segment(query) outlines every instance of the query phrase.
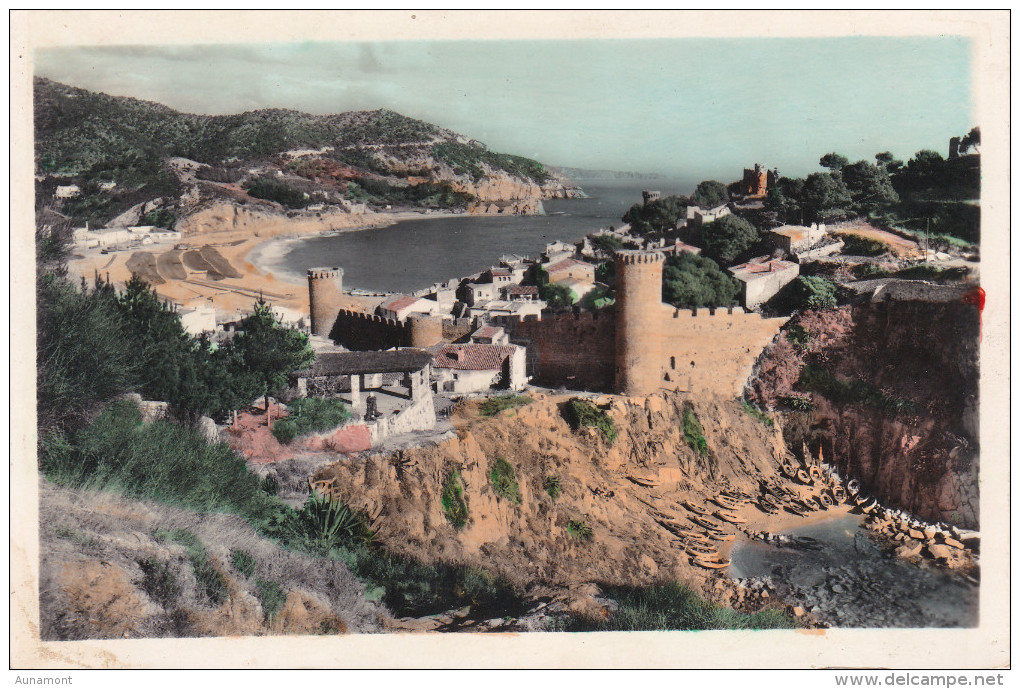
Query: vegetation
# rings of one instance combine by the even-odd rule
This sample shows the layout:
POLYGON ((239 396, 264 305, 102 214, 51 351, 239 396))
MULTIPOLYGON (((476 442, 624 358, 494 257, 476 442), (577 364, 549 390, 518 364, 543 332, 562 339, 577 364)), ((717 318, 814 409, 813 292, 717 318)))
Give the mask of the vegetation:
POLYGON ((520 504, 521 500, 520 490, 514 467, 508 461, 501 457, 497 457, 490 469, 490 481, 496 494, 514 504, 520 504))
POLYGON ((795 323, 786 328, 786 335, 788 340, 802 349, 806 349, 812 339, 812 335, 799 323, 795 323))
POLYGON ((456 528, 460 528, 466 525, 468 517, 468 509, 464 497, 464 489, 459 472, 453 469, 448 475, 444 482, 441 498, 441 504, 447 520, 456 528))
POLYGON ((249 578, 255 575, 256 560, 250 553, 242 549, 235 549, 231 551, 231 561, 236 571, 246 578, 249 578))
POLYGON ((781 397, 781 402, 791 409, 804 412, 811 411, 815 408, 814 403, 810 396, 804 395, 793 395, 781 397))
POLYGON ((265 620, 267 624, 271 623, 286 602, 286 595, 280 585, 275 581, 256 578, 255 582, 257 595, 262 606, 265 620))
POLYGON ((544 489, 551 499, 556 500, 562 492, 561 482, 558 476, 550 475, 544 479, 544 489))
POLYGON ((603 586, 603 594, 619 603, 619 610, 609 618, 572 617, 564 626, 563 631, 645 631, 735 629, 778 629, 795 628, 795 622, 779 610, 769 609, 749 614, 740 612, 705 601, 694 590, 674 582, 667 584, 642 588, 611 586, 603 586))
POLYGON ((782 313, 790 313, 794 311, 804 309, 821 310, 835 308, 839 302, 839 289, 836 283, 826 277, 801 275, 795 280, 788 284, 775 296, 768 301, 768 306, 771 311, 782 313))
POLYGON ((611 258, 618 251, 628 249, 634 249, 638 248, 638 244, 632 241, 623 239, 613 234, 602 234, 598 235, 589 236, 589 240, 596 251, 606 258, 611 258))
POLYGON ((839 233, 834 236, 844 242, 843 254, 863 256, 879 256, 889 252, 890 248, 888 244, 882 241, 848 233, 839 233))
POLYGON ((910 412, 915 410, 916 406, 913 402, 893 396, 864 381, 858 380, 842 380, 826 369, 816 365, 808 364, 802 370, 797 384, 801 389, 820 394, 836 404, 863 405, 894 412, 910 412))
POLYGON ((704 437, 704 430, 692 408, 688 407, 684 410, 682 426, 684 438, 690 448, 695 451, 698 455, 707 456, 709 452, 706 439, 704 437))
POLYGON ((967 267, 951 267, 945 268, 929 264, 920 264, 906 268, 895 273, 896 277, 908 279, 946 281, 957 281, 965 279, 968 273, 967 267))
POLYGON ((177 542, 185 547, 200 592, 214 605, 219 605, 226 601, 227 595, 227 588, 225 580, 220 572, 208 558, 204 545, 199 538, 187 529, 176 529, 168 531, 157 531, 154 536, 160 540, 177 542))
POLYGON ((165 609, 169 610, 174 607, 180 596, 180 588, 172 572, 165 564, 152 557, 137 561, 143 576, 140 587, 152 600, 165 609))
POLYGON ((586 522, 577 519, 573 519, 568 522, 566 529, 567 533, 574 538, 583 541, 589 541, 593 536, 593 530, 586 522))
POLYGON ((685 218, 688 201, 686 197, 675 195, 670 195, 645 204, 634 204, 622 217, 623 221, 630 224, 632 232, 639 234, 646 234, 650 232, 662 232, 674 229, 681 218, 685 218))
POLYGON ((515 409, 532 403, 533 399, 526 395, 504 395, 506 396, 491 397, 482 402, 479 408, 479 414, 484 417, 490 417, 508 409, 515 409))
POLYGON ((712 208, 729 202, 729 194, 726 185, 718 181, 710 180, 708 181, 703 181, 697 185, 695 192, 690 196, 689 201, 690 205, 694 205, 702 208, 712 208))
POLYGON ((609 445, 611 446, 618 436, 618 432, 612 419, 606 411, 598 408, 589 401, 575 398, 566 404, 564 408, 564 416, 568 423, 575 432, 584 427, 592 427, 599 430, 609 445))
POLYGON ((740 291, 740 284, 735 278, 721 270, 717 263, 710 259, 685 252, 667 258, 663 273, 663 300, 678 307, 690 308, 728 306, 736 304, 740 291))
POLYGON ((577 301, 577 296, 572 289, 561 283, 552 283, 546 282, 539 285, 539 295, 541 299, 547 302, 549 308, 554 309, 563 309, 571 306, 577 301))
POLYGON ((479 145, 463 144, 456 142, 444 142, 433 146, 433 153, 439 159, 447 163, 457 174, 468 175, 477 181, 487 174, 486 167, 496 171, 502 170, 527 182, 542 184, 551 177, 540 162, 525 157, 491 152, 479 145))
POLYGON ((350 410, 342 401, 334 399, 300 398, 288 405, 288 416, 276 422, 273 428, 273 433, 279 442, 286 444, 292 441, 295 437, 309 433, 329 431, 345 423, 350 417, 350 410))
POLYGON ((745 398, 741 398, 741 403, 742 407, 746 413, 761 422, 766 426, 770 428, 774 427, 774 420, 767 414, 756 407, 745 398))
POLYGON ((176 222, 176 215, 169 208, 159 208, 148 213, 141 218, 141 224, 168 229, 173 229, 176 222))
POLYGON ((347 195, 349 199, 380 205, 411 205, 429 208, 462 208, 475 199, 471 194, 455 190, 448 182, 433 183, 427 182, 414 185, 399 185, 368 177, 361 177, 356 181, 348 182, 347 195))
POLYGON ((702 231, 702 243, 707 256, 717 260, 724 265, 730 265, 739 257, 753 247, 759 240, 758 233, 754 226, 746 220, 736 215, 729 214, 703 226, 702 231))
POLYGON ((326 550, 342 544, 358 541, 370 542, 375 536, 368 524, 365 516, 353 510, 343 502, 313 492, 307 499, 302 509, 298 513, 298 518, 291 526, 294 535, 303 540, 314 550, 326 550))
POLYGON ((250 196, 276 202, 288 207, 298 209, 308 206, 311 202, 307 194, 271 177, 260 177, 249 183, 246 190, 250 196))

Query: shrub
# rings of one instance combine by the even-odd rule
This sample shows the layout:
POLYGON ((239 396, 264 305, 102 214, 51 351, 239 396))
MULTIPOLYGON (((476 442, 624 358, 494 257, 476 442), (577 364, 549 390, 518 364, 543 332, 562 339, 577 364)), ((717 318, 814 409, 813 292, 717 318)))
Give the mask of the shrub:
POLYGON ((741 402, 744 411, 771 429, 774 425, 774 421, 769 415, 758 409, 746 399, 742 397, 741 402))
POLYGON ((891 276, 891 272, 876 265, 871 263, 863 263, 854 266, 852 269, 853 275, 859 279, 873 279, 891 276))
POLYGON ((894 276, 906 279, 947 281, 957 281, 965 279, 968 273, 967 269, 963 267, 940 268, 940 267, 928 264, 921 264, 898 271, 894 276))
POLYGON ((712 603, 703 599, 692 589, 674 582, 667 584, 642 588, 611 586, 603 587, 603 594, 617 601, 619 605, 617 612, 608 618, 571 617, 563 626, 565 631, 644 631, 734 629, 780 629, 797 627, 795 621, 778 610, 764 610, 750 614, 742 613, 712 603))
POLYGON ((575 432, 583 427, 594 427, 601 431, 608 444, 612 445, 618 436, 618 432, 612 419, 605 411, 597 408, 590 402, 580 399, 572 399, 566 406, 564 410, 565 417, 568 423, 575 432))
POLYGON ((256 579, 255 584, 258 597, 262 606, 266 623, 268 624, 272 622, 276 615, 286 602, 286 596, 282 588, 277 582, 270 580, 256 579))
POLYGON ((247 188, 248 195, 258 198, 273 201, 292 208, 304 208, 310 204, 310 200, 307 195, 291 187, 284 183, 270 177, 263 177, 252 181, 247 188))
POLYGON ((785 396, 781 398, 781 402, 790 408, 797 411, 812 411, 815 407, 814 403, 810 396, 804 395, 795 395, 785 396))
POLYGON ((339 544, 360 541, 370 541, 373 535, 364 516, 358 513, 341 501, 312 493, 307 499, 303 508, 298 513, 297 526, 301 535, 311 540, 321 549, 326 549, 339 544))
POLYGON ((442 507, 448 521, 456 528, 461 528, 467 523, 468 511, 464 497, 464 489, 458 470, 453 470, 448 475, 444 483, 441 498, 442 507))
POLYGON ((683 431, 685 440, 692 450, 702 456, 706 456, 708 452, 707 442, 703 435, 703 429, 693 409, 689 407, 685 409, 683 417, 683 431))
POLYGON ((249 578, 253 576, 255 572, 256 561, 251 554, 244 550, 238 549, 231 550, 231 559, 235 570, 243 576, 249 578))
POLYGON ((512 409, 528 405, 533 402, 532 398, 525 395, 509 395, 489 398, 480 404, 479 410, 479 414, 484 417, 491 417, 507 409, 512 409))
POLYGON ((225 580, 220 572, 208 558, 205 547, 201 540, 190 531, 186 529, 176 529, 168 531, 162 530, 156 533, 157 539, 177 542, 185 547, 200 592, 214 605, 222 604, 227 599, 227 588, 225 580))
POLYGON ((562 492, 560 478, 554 475, 550 475, 545 478, 544 484, 544 488, 548 495, 555 501, 562 492))
POLYGON ((165 609, 173 608, 180 595, 180 589, 173 574, 166 565, 152 557, 137 561, 143 575, 141 586, 142 590, 155 602, 165 609))
POLYGON ((300 398, 288 405, 288 416, 281 419, 274 425, 273 434, 281 444, 288 444, 296 437, 309 433, 328 431, 346 422, 350 417, 349 407, 341 401, 333 399, 305 398, 300 398))
POLYGON ((586 522, 576 519, 571 519, 567 525, 566 530, 569 535, 579 540, 586 541, 591 539, 593 535, 593 530, 586 522))
POLYGON ((298 425, 292 420, 288 418, 284 418, 277 421, 274 425, 272 432, 273 436, 282 444, 288 444, 294 440, 298 434, 298 425))
POLYGON ((889 252, 890 248, 888 244, 879 240, 863 237, 855 234, 841 233, 834 235, 844 242, 843 254, 862 256, 878 256, 889 252))
POLYGON ((787 338, 794 344, 803 349, 807 348, 813 336, 799 323, 795 323, 788 328, 786 332, 787 338))
POLYGON ((738 280, 720 269, 719 265, 711 259, 684 252, 679 255, 667 258, 663 274, 663 300, 676 306, 693 308, 704 307, 729 306, 736 303, 741 288, 738 280))
POLYGON ((515 504, 519 504, 521 500, 521 495, 514 468, 508 461, 501 457, 497 457, 490 470, 490 480, 495 491, 500 496, 515 504))
POLYGON ((820 394, 838 404, 859 404, 894 412, 906 412, 913 411, 916 405, 910 401, 891 396, 865 381, 840 379, 824 368, 809 364, 802 369, 798 384, 802 389, 820 394))

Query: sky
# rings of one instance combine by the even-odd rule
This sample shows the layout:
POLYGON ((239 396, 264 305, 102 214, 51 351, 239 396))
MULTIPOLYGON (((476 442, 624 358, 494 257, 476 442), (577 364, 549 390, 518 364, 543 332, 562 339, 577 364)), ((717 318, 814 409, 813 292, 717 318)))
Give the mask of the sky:
POLYGON ((501 41, 434 41, 85 47, 36 50, 35 74, 77 87, 159 102, 187 113, 229 114, 262 108, 287 108, 316 114, 385 108, 438 124, 486 143, 493 150, 529 156, 551 165, 637 171, 732 182, 757 161, 790 177, 818 171, 819 156, 832 150, 858 161, 888 149, 904 161, 924 147, 946 153, 949 137, 966 134, 972 126, 971 44, 965 37, 754 38, 501 41))

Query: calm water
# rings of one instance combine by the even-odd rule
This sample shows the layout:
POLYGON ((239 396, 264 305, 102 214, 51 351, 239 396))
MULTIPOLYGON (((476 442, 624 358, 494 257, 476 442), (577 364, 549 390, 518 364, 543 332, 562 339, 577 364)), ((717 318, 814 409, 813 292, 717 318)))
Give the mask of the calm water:
POLYGON ((622 224, 620 218, 632 204, 641 202, 641 190, 652 188, 667 194, 692 192, 696 183, 662 179, 646 181, 578 182, 591 198, 584 199, 544 201, 547 216, 475 217, 447 217, 399 222, 389 227, 308 238, 286 243, 287 251, 268 268, 303 279, 307 268, 321 266, 343 267, 345 288, 406 292, 427 287, 434 283, 473 274, 493 265, 505 254, 536 255, 551 241, 575 241, 602 227, 622 224))
POLYGON ((835 627, 970 627, 978 624, 978 588, 955 576, 930 568, 913 565, 883 551, 868 536, 859 517, 849 516, 785 532, 790 535, 813 538, 823 547, 817 550, 779 548, 756 541, 736 543, 731 553, 730 575, 735 578, 770 577, 788 601, 798 603, 835 627))

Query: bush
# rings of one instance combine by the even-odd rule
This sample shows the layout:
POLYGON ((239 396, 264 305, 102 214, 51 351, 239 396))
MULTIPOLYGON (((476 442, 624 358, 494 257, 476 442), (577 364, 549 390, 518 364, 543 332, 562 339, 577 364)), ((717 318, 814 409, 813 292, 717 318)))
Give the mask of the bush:
POLYGON ((685 440, 691 449, 701 456, 705 456, 709 453, 707 442, 703 435, 703 429, 693 409, 689 407, 685 409, 683 417, 683 431, 685 440))
POLYGON ((468 510, 464 497, 464 489, 458 470, 453 470, 448 475, 444 483, 441 498, 442 507, 448 521, 456 528, 460 528, 467 524, 468 510))
POLYGON ((711 603, 701 598, 694 590, 674 582, 668 584, 642 588, 611 586, 603 586, 603 594, 617 601, 619 605, 617 612, 608 618, 573 617, 563 626, 565 631, 650 631, 728 629, 783 629, 796 627, 794 620, 777 610, 764 610, 750 614, 743 613, 711 603))
POLYGON ((879 240, 863 237, 854 234, 841 233, 834 235, 840 239, 844 242, 843 254, 862 256, 879 256, 889 252, 890 248, 888 244, 879 240))
POLYGON ((173 608, 180 595, 180 589, 173 574, 167 566, 154 558, 146 558, 137 562, 143 574, 141 588, 152 600, 165 609, 173 608))
POLYGON ((668 258, 663 273, 663 300, 675 306, 690 308, 728 306, 736 304, 741 290, 740 283, 735 278, 721 270, 713 260, 685 252, 668 258))
POLYGON ((781 402, 790 408, 797 411, 812 411, 815 407, 814 403, 810 396, 802 395, 790 395, 781 398, 781 402))
POLYGON ((255 572, 256 561, 251 554, 244 550, 238 549, 231 550, 231 559, 235 570, 243 576, 249 578, 253 576, 255 572))
POLYGON ((282 418, 275 423, 272 430, 273 436, 282 444, 288 444, 294 440, 298 434, 298 425, 292 420, 288 418, 282 418))
POLYGON ((479 414, 484 417, 491 417, 507 409, 512 409, 528 405, 533 402, 532 398, 525 395, 509 395, 489 398, 482 402, 479 408, 479 414))
POLYGON ((895 277, 907 279, 944 281, 957 281, 965 279, 968 273, 968 269, 963 267, 947 268, 942 268, 928 264, 922 264, 913 266, 899 271, 895 273, 895 277))
POLYGON ((252 181, 247 188, 248 194, 254 197, 276 202, 288 207, 298 209, 308 206, 311 202, 307 195, 271 177, 263 177, 252 181))
POLYGON ((343 402, 334 399, 300 398, 288 405, 288 416, 278 421, 274 426, 273 433, 277 440, 283 444, 288 444, 296 437, 309 433, 328 431, 345 423, 350 417, 349 408, 343 402))
POLYGON ((856 264, 852 269, 853 275, 859 279, 873 279, 891 276, 891 272, 876 265, 871 263, 856 264))
POLYGON ((204 545, 199 538, 187 529, 175 529, 168 531, 158 531, 155 535, 160 540, 167 540, 177 542, 185 547, 200 592, 214 605, 221 605, 227 599, 227 587, 223 576, 208 558, 204 545))
POLYGON ((597 408, 590 402, 580 399, 573 399, 564 407, 564 414, 567 422, 575 432, 584 427, 591 427, 599 429, 610 447, 618 436, 618 432, 612 419, 605 411, 597 408))
POLYGON ((255 583, 256 587, 257 595, 263 608, 264 617, 267 624, 271 623, 276 615, 286 602, 286 596, 282 588, 277 582, 270 580, 256 579, 255 583))
POLYGON ((562 492, 561 483, 559 477, 552 475, 545 477, 544 486, 545 490, 552 500, 556 500, 562 492))
POLYGON ((802 369, 798 384, 802 389, 820 394, 836 404, 859 404, 898 413, 914 411, 916 405, 910 401, 891 396, 865 381, 840 379, 824 368, 809 364, 802 369))
POLYGON ((502 457, 497 457, 490 470, 490 480, 497 495, 515 504, 521 503, 521 495, 514 467, 502 457))
POLYGON ((298 535, 311 541, 317 548, 325 550, 338 545, 360 541, 367 542, 371 541, 374 535, 368 525, 365 517, 352 509, 341 501, 312 493, 307 499, 302 509, 297 514, 296 528, 298 535))
POLYGON ((786 333, 788 340, 802 349, 807 349, 812 338, 812 336, 800 323, 795 323, 787 329, 786 333))
POLYGON ((593 536, 593 530, 587 523, 581 520, 573 519, 567 523, 566 531, 569 535, 579 540, 585 541, 590 540, 593 536))
POLYGON ((725 265, 733 263, 738 257, 746 252, 758 242, 758 232, 750 222, 736 215, 730 214, 704 225, 702 229, 702 242, 707 255, 725 265))
POLYGON ((744 411, 771 429, 774 425, 774 421, 769 415, 758 409, 746 399, 742 398, 741 403, 744 411))

